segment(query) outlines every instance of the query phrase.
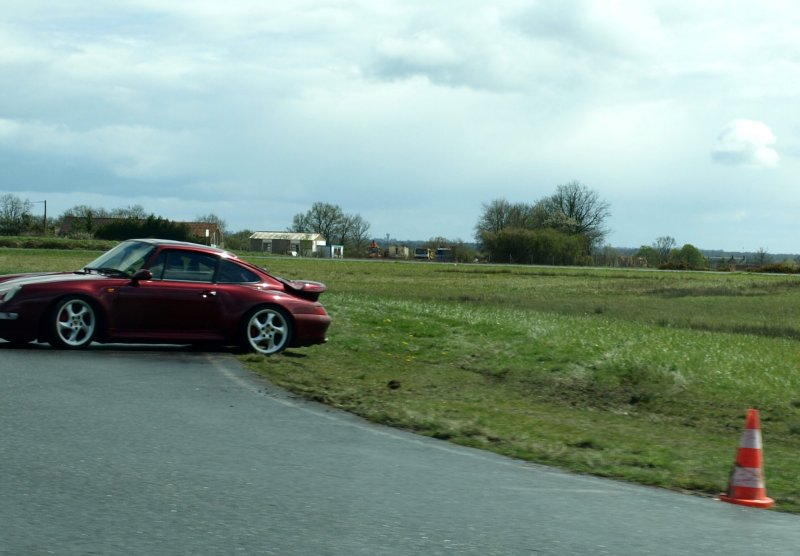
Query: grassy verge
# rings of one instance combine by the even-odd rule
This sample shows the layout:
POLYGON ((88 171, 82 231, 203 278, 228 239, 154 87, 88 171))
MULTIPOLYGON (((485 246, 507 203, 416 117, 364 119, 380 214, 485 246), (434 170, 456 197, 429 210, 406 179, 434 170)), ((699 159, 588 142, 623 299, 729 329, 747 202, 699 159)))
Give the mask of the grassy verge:
MULTIPOLYGON (((713 274, 370 262, 323 261, 246 257, 285 277, 319 279, 330 287, 322 299, 334 319, 328 345, 288 352, 279 357, 242 356, 246 365, 293 392, 357 413, 372 420, 455 442, 576 471, 675 489, 715 495, 725 489, 748 407, 761 409, 767 489, 783 511, 800 511, 796 456, 800 447, 800 355, 798 351, 800 298, 797 277, 736 274, 713 274)), ((0 272, 10 272, 9 263, 9 251, 0 250, 0 272)), ((40 259, 39 265, 55 270, 67 260, 40 259)), ((88 256, 64 268, 77 268, 95 255, 88 256)))
POLYGON ((800 297, 797 278, 741 274, 719 274, 407 264, 313 262, 274 259, 258 261, 282 275, 322 279, 332 290, 323 298, 334 319, 328 345, 277 358, 245 357, 247 364, 286 388, 376 421, 459 443, 576 471, 680 490, 716 495, 725 489, 748 407, 761 409, 768 491, 784 511, 800 511, 796 456, 800 443, 800 382, 798 346, 800 297))

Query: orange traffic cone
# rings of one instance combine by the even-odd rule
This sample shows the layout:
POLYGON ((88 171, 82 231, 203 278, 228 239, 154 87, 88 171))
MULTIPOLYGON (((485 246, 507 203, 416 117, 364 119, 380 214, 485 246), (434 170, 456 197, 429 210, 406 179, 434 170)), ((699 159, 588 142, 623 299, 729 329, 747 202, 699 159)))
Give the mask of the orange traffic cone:
POLYGON ((735 464, 731 474, 727 493, 720 496, 720 500, 730 503, 759 508, 767 508, 773 505, 774 501, 766 496, 766 492, 762 466, 762 450, 759 415, 757 409, 750 409, 747 416, 745 428, 742 435, 735 464))

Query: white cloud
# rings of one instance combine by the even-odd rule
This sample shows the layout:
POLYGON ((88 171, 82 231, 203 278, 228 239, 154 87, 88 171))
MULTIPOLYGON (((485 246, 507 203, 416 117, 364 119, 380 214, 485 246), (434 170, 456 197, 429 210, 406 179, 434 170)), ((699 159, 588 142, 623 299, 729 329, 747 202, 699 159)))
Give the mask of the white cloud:
POLYGON ((385 39, 379 44, 378 51, 385 57, 405 65, 425 68, 454 65, 460 62, 460 57, 452 46, 442 38, 426 33, 420 33, 408 38, 402 37, 385 39))
POLYGON ((561 0, 557 2, 539 2, 522 12, 519 22, 520 28, 533 37, 547 39, 580 56, 588 56, 595 59, 607 56, 627 58, 638 58, 651 56, 663 48, 665 38, 661 23, 652 5, 636 0, 561 0))
MULTIPOLYGON (((441 0, 433 3, 396 0, 297 0, 282 3, 247 0, 119 0, 111 4, 89 0, 14 0, 5 7, 0 29, 0 84, 4 91, 0 124, 0 190, 35 189, 49 195, 69 191, 63 202, 90 203, 101 193, 119 207, 133 191, 141 205, 172 218, 181 205, 203 214, 202 203, 211 198, 233 228, 282 228, 315 201, 333 202, 371 222, 375 234, 384 231, 411 239, 442 235, 469 238, 482 202, 499 197, 528 203, 550 193, 557 184, 577 178, 613 203, 609 227, 621 231, 610 240, 619 245, 638 245, 702 218, 717 211, 730 215, 747 206, 747 222, 766 220, 770 205, 798 206, 800 194, 796 188, 800 118, 793 117, 800 86, 799 58, 800 6, 787 0, 767 0, 751 5, 715 0, 676 2, 672 0, 441 0), (661 228, 647 222, 653 212, 678 190, 692 194, 691 208, 675 207, 661 228), (774 125, 781 139, 779 160, 775 136, 764 123, 744 120, 730 123, 712 145, 708 135, 733 115, 747 114, 774 125), (729 172, 730 165, 775 168, 770 172, 729 172)), ((712 229, 731 237, 742 234, 734 218, 722 218, 717 226, 698 226, 685 241, 703 247, 712 229)), ((778 245, 768 237, 753 237, 754 245, 778 245)))
POLYGON ((90 164, 106 168, 121 178, 131 179, 154 180, 190 175, 192 162, 186 158, 197 140, 191 133, 160 130, 143 126, 108 126, 86 130, 74 130, 62 125, 55 126, 36 122, 19 122, 0 118, 0 149, 17 152, 21 154, 70 160, 75 164, 90 164))
POLYGON ((729 211, 714 211, 699 214, 697 220, 704 224, 711 224, 716 225, 729 223, 736 224, 743 222, 748 219, 748 212, 742 208, 729 211))
POLYGON ((712 152, 712 157, 714 161, 725 165, 770 168, 777 166, 779 161, 779 153, 772 147, 776 142, 776 138, 771 129, 764 123, 757 121, 745 119, 738 119, 729 123, 720 133, 712 152))

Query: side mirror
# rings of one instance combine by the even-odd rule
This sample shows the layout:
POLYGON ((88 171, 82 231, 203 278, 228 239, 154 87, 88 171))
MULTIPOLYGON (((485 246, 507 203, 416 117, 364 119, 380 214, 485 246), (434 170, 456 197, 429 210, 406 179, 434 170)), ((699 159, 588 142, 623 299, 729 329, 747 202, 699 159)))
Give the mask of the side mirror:
POLYGON ((152 280, 153 276, 150 270, 146 269, 141 269, 135 273, 132 277, 132 281, 134 284, 138 284, 138 282, 143 280, 145 281, 152 280))

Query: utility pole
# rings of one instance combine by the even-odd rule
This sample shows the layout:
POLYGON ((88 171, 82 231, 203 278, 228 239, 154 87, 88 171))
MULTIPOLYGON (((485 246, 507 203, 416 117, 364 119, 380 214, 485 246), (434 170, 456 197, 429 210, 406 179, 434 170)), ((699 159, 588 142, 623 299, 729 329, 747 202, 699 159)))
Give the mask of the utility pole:
POLYGON ((41 201, 35 201, 32 203, 43 203, 44 208, 43 227, 43 235, 46 236, 47 234, 47 202, 48 201, 45 200, 41 201))

